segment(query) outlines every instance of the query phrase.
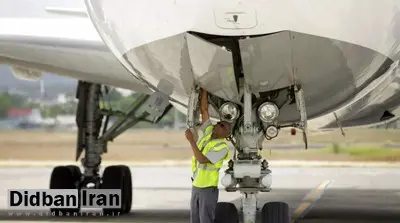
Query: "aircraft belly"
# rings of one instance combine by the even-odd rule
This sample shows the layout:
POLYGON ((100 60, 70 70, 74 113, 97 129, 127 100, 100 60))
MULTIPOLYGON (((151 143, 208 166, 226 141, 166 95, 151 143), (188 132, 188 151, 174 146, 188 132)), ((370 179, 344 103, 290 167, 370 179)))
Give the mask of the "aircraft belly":
POLYGON ((145 0, 85 0, 89 13, 97 28, 103 31, 102 37, 112 38, 119 38, 120 55, 133 48, 155 41, 189 31, 225 36, 244 36, 268 34, 288 30, 337 40, 365 47, 378 52, 394 60, 400 57, 400 1, 396 0, 377 1, 373 0, 366 0, 361 4, 356 0, 337 1, 329 0, 308 0, 306 4, 297 0, 283 0, 279 1, 263 0, 244 1, 240 0, 145 0))
MULTIPOLYGON (((378 86, 369 94, 364 97, 361 103, 355 103, 351 108, 352 112, 348 111, 342 114, 341 118, 342 126, 347 127, 354 125, 367 125, 381 122, 390 119, 399 118, 400 116, 399 110, 400 90, 400 72, 398 71, 391 75, 386 78, 386 81, 382 81, 382 84, 378 86), (358 112, 354 112, 355 109, 358 112)), ((330 127, 335 126, 332 124, 326 127, 330 127)))
MULTIPOLYGON (((103 40, 125 67, 155 89, 161 79, 168 80, 173 87, 172 98, 180 102, 183 107, 187 102, 190 88, 194 80, 214 94, 231 101, 238 101, 238 94, 234 79, 231 74, 232 62, 231 52, 189 33, 196 33, 228 37, 233 36, 249 37, 240 40, 241 57, 245 79, 249 81, 254 92, 277 89, 296 83, 300 83, 305 91, 307 112, 309 119, 318 117, 338 109, 354 100, 354 96, 384 74, 392 63, 400 58, 400 2, 396 0, 381 1, 369 0, 362 4, 355 0, 342 1, 322 0, 309 0, 308 5, 294 0, 273 1, 257 0, 253 1, 227 0, 216 1, 212 0, 149 0, 145 1, 133 0, 85 0, 89 14, 103 40)), ((299 117, 296 107, 290 104, 281 110, 279 121, 284 123, 297 121, 299 117)))
MULTIPOLYGON (((399 62, 395 61, 386 72, 356 94, 352 100, 335 111, 336 115, 340 121, 342 127, 357 126, 373 124, 379 123, 387 120, 388 119, 399 118, 400 115, 398 102, 400 98, 400 67, 398 66, 399 62)), ((335 116, 331 113, 317 118, 311 121, 311 125, 315 128, 337 128, 338 126, 335 116)))
MULTIPOLYGON (((265 36, 240 40, 241 56, 243 64, 244 77, 249 84, 253 93, 268 91, 286 87, 296 83, 300 84, 304 90, 306 98, 307 113, 310 119, 328 113, 349 102, 358 93, 374 80, 384 74, 393 61, 385 56, 367 48, 335 40, 293 32, 286 31, 265 36)), ((156 87, 160 80, 167 80, 172 84, 174 89, 173 98, 185 104, 193 81, 205 88, 210 92, 227 100, 239 102, 240 98, 233 69, 232 53, 219 46, 188 33, 183 33, 138 47, 127 52, 123 57, 144 79, 156 87)), ((294 105, 287 105, 281 109, 280 122, 288 122, 297 120, 298 114, 294 105)))
POLYGON ((187 33, 183 33, 138 47, 127 52, 123 57, 134 70, 138 70, 141 77, 155 86, 162 80, 167 81, 173 86, 173 98, 179 101, 186 101, 194 81, 211 93, 227 100, 239 102, 239 96, 233 69, 232 54, 228 51, 218 46, 193 35, 187 33))
MULTIPOLYGON (((336 40, 310 35, 288 31, 259 37, 240 40, 240 45, 245 79, 251 85, 253 93, 273 90, 285 87, 296 83, 301 85, 305 93, 307 109, 307 113, 310 118, 329 112, 348 102, 359 92, 375 79, 381 76, 389 67, 393 61, 381 54, 367 48, 336 40)), ((281 115, 282 121, 293 120, 298 117, 293 112, 294 106, 287 106, 282 109, 281 115)))

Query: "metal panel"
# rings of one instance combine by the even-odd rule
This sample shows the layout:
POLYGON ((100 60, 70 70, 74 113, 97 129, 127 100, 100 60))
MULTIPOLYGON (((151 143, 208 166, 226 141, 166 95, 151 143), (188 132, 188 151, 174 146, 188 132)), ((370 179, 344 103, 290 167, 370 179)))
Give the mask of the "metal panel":
POLYGON ((281 32, 276 34, 255 38, 240 40, 240 46, 245 80, 250 86, 251 93, 263 92, 285 87, 291 84, 290 79, 292 72, 292 67, 290 47, 290 36, 288 32, 281 32))
POLYGON ((234 71, 233 64, 232 53, 224 48, 206 41, 195 36, 188 34, 187 38, 189 55, 196 81, 200 86, 204 88, 209 92, 215 95, 230 101, 239 102, 239 96, 234 71))
MULTIPOLYGON (((390 65, 391 61, 386 57, 370 49, 344 42, 317 36, 289 31, 285 31, 275 34, 241 40, 239 45, 243 51, 241 56, 244 64, 245 79, 250 85, 253 93, 272 90, 289 86, 294 83, 300 84, 304 90, 307 115, 309 119, 328 113, 350 101, 359 92, 384 73, 390 65)), ((278 119, 282 122, 292 122, 298 120, 299 116, 295 106, 291 105, 282 108, 278 119)))
POLYGON ((125 55, 127 61, 134 69, 139 70, 142 78, 149 82, 158 85, 161 80, 172 84, 174 93, 179 94, 180 97, 175 98, 180 101, 186 100, 181 97, 187 96, 189 93, 193 83, 193 74, 191 70, 189 54, 187 49, 186 34, 183 33, 158 41, 153 42, 130 50, 125 55))
POLYGON ((291 32, 291 41, 293 60, 293 64, 296 80, 303 86, 305 93, 307 108, 307 114, 314 116, 322 110, 327 113, 349 101, 359 92, 367 86, 373 80, 381 76, 391 63, 386 63, 387 57, 367 48, 351 44, 341 41, 334 40, 317 36, 291 32))
POLYGON ((139 70, 143 78, 152 83, 157 83, 161 80, 169 82, 173 86, 174 98, 180 101, 185 101, 191 89, 193 83, 197 83, 211 93, 227 100, 234 101, 238 101, 239 99, 233 68, 232 56, 231 53, 214 44, 205 41, 193 35, 187 33, 183 33, 147 44, 128 51, 125 55, 126 60, 134 69, 139 70))

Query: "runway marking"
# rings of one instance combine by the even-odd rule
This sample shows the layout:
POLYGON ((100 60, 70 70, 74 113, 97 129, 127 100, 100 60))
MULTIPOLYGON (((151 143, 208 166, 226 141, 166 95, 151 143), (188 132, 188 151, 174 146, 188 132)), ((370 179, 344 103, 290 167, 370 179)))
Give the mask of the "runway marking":
POLYGON ((333 181, 329 180, 326 180, 319 185, 314 189, 309 192, 303 199, 302 202, 293 213, 291 223, 298 223, 311 209, 316 202, 316 201, 320 199, 325 190, 333 181))

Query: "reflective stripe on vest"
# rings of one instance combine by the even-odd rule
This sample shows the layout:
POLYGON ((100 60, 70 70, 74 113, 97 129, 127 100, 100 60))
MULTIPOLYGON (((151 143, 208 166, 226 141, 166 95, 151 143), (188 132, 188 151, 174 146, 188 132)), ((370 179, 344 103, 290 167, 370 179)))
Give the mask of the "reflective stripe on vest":
POLYGON ((198 166, 198 170, 199 169, 210 171, 219 171, 220 169, 221 168, 217 168, 212 166, 207 166, 207 164, 199 164, 198 166))
MULTIPOLYGON (((199 151, 203 153, 203 152, 207 145, 211 140, 212 131, 210 131, 210 133, 202 137, 199 143, 198 144, 199 151)), ((198 165, 198 162, 194 156, 192 158, 192 172, 195 173, 198 165)), ((208 128, 210 128, 209 126, 208 128)))
MULTIPOLYGON (((218 186, 219 176, 219 171, 222 166, 224 160, 229 159, 229 149, 224 139, 219 139, 211 140, 212 131, 211 131, 202 138, 198 144, 199 149, 202 154, 205 155, 209 152, 217 152, 226 149, 227 151, 225 157, 215 164, 209 163, 204 164, 200 164, 194 156, 192 158, 193 185, 201 188, 203 187, 218 186)), ((213 129, 208 129, 209 131, 213 129)))
POLYGON ((213 146, 210 151, 215 151, 215 152, 219 151, 225 147, 227 147, 226 142, 222 141, 223 142, 220 142, 213 146))

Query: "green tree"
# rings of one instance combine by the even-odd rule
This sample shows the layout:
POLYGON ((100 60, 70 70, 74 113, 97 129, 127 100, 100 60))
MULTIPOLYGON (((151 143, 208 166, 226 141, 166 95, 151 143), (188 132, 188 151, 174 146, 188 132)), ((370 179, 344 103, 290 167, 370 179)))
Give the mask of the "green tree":
POLYGON ((13 108, 22 109, 29 108, 29 104, 27 98, 23 96, 19 95, 15 95, 7 93, 4 93, 0 94, 0 117, 3 118, 7 117, 8 111, 9 109, 13 108))
POLYGON ((0 117, 5 118, 3 117, 7 117, 8 111, 12 106, 12 100, 9 96, 5 94, 1 94, 0 97, 0 117))
POLYGON ((123 97, 123 96, 120 92, 113 88, 113 89, 110 90, 107 96, 107 98, 111 101, 117 101, 122 99, 123 97))

